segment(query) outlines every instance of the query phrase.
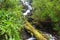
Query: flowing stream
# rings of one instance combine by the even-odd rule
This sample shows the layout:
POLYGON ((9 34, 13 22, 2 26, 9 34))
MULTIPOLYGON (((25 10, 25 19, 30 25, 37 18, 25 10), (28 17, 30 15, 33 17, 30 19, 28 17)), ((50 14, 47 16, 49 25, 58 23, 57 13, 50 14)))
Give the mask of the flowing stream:
POLYGON ((25 0, 21 0, 22 4, 27 7, 26 13, 25 11, 23 14, 24 16, 29 15, 27 14, 31 13, 32 8, 30 4, 31 4, 30 1, 25 0))
MULTIPOLYGON (((32 8, 31 3, 30 1, 33 1, 31 0, 21 0, 23 6, 26 6, 27 10, 23 13, 23 16, 26 16, 31 13, 32 8)), ((49 38, 49 40, 55 40, 55 36, 54 38, 51 34, 46 33, 45 36, 46 34, 49 38)), ((36 38, 32 37, 29 38, 25 40, 36 40, 36 38)))

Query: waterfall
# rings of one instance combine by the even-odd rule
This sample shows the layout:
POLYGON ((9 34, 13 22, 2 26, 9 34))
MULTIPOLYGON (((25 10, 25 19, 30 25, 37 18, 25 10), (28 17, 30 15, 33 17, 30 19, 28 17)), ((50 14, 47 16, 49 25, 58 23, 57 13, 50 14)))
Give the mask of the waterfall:
POLYGON ((25 0, 21 0, 22 4, 28 8, 26 11, 26 12, 23 13, 24 16, 29 15, 27 14, 31 13, 32 8, 30 4, 32 2, 29 2, 25 0))
MULTIPOLYGON (((26 16, 31 13, 32 8, 30 4, 32 2, 25 0, 21 0, 22 4, 28 8, 26 11, 26 12, 23 13, 23 16, 26 16)), ((33 37, 31 37, 27 39, 25 40, 35 40, 35 38, 33 37)))

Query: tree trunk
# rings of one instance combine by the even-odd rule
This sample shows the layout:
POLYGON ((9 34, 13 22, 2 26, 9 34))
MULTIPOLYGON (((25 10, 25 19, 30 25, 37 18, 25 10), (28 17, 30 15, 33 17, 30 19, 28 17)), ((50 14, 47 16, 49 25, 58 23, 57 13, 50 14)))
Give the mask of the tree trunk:
POLYGON ((28 21, 26 21, 25 26, 26 29, 28 30, 35 36, 37 40, 48 40, 39 32, 38 31, 38 30, 33 27, 28 21))

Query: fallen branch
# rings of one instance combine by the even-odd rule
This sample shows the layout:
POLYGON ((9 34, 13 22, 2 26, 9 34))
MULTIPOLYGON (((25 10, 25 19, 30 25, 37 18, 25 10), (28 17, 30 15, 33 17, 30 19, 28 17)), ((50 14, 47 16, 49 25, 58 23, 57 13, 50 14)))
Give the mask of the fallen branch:
POLYGON ((33 27, 28 21, 26 21, 25 26, 26 29, 33 33, 33 34, 36 38, 38 40, 48 40, 39 32, 38 31, 38 30, 33 27))

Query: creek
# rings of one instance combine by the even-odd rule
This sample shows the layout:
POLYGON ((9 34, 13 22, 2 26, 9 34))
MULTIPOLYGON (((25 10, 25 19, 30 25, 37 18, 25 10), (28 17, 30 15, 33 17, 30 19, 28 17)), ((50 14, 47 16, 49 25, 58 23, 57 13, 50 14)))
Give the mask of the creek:
MULTIPOLYGON (((33 0, 21 0, 21 2, 24 7, 23 11, 24 9, 23 16, 27 16, 27 15, 31 14, 31 10, 33 9, 31 5, 32 1, 33 0)), ((49 37, 49 40, 55 40, 55 37, 50 34, 46 33, 44 34, 49 37)), ((29 38, 25 40, 36 40, 36 38, 32 37, 29 38)))

